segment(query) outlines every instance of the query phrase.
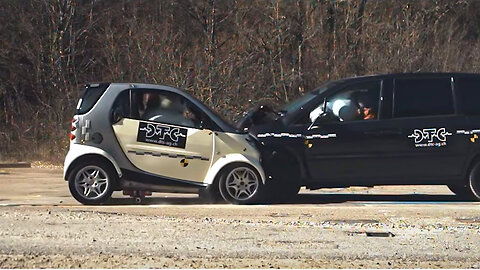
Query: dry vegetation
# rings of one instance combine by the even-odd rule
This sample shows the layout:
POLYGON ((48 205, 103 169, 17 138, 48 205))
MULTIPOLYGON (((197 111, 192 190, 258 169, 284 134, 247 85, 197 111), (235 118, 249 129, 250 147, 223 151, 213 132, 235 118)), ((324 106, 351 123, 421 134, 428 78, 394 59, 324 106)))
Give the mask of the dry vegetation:
POLYGON ((237 119, 243 111, 258 103, 280 104, 290 100, 324 81, 348 76, 392 72, 441 71, 480 72, 480 1, 327 1, 323 0, 295 1, 246 1, 194 0, 162 1, 34 0, 24 1, 6 0, 0 2, 0 159, 40 159, 61 162, 67 149, 67 137, 69 125, 82 85, 87 82, 103 81, 120 82, 146 82, 178 86, 190 92, 229 119, 237 119))

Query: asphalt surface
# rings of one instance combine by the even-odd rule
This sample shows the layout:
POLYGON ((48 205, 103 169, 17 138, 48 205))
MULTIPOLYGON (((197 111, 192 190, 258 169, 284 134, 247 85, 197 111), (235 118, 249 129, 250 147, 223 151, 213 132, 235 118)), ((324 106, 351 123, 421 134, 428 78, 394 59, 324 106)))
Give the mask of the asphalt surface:
POLYGON ((302 191, 298 197, 286 204, 244 206, 221 204, 206 205, 194 195, 158 194, 148 198, 145 205, 136 205, 134 200, 118 193, 104 206, 84 206, 77 203, 70 195, 60 169, 46 169, 0 168, 0 268, 24 267, 101 268, 123 267, 138 268, 162 267, 205 268, 275 268, 279 267, 314 268, 414 268, 418 267, 441 268, 480 268, 480 203, 459 200, 444 186, 425 186, 330 189, 315 191, 302 191))

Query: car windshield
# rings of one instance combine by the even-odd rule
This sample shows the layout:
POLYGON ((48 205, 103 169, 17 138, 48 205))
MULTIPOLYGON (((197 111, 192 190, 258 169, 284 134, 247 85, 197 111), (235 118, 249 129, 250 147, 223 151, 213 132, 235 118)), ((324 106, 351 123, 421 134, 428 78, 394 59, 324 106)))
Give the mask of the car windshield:
POLYGON ((332 82, 328 81, 320 85, 319 87, 312 91, 305 94, 299 98, 283 106, 280 110, 280 112, 285 113, 298 110, 299 109, 312 100, 317 96, 336 84, 336 82, 332 82))
POLYGON ((212 117, 215 123, 216 122, 221 122, 223 126, 223 127, 227 127, 229 128, 228 132, 241 132, 228 120, 215 110, 212 109, 204 104, 198 100, 192 95, 187 92, 185 93, 189 96, 194 100, 198 102, 194 103, 204 111, 208 111, 210 113, 210 117, 212 117))
POLYGON ((316 97, 316 93, 312 92, 308 92, 299 98, 283 106, 280 110, 280 112, 286 113, 288 112, 297 110, 309 102, 316 97))
POLYGON ((229 126, 232 130, 236 130, 236 131, 240 132, 231 121, 226 118, 220 113, 217 111, 210 108, 206 106, 204 106, 206 110, 207 110, 213 114, 217 119, 217 121, 222 121, 224 124, 229 126))

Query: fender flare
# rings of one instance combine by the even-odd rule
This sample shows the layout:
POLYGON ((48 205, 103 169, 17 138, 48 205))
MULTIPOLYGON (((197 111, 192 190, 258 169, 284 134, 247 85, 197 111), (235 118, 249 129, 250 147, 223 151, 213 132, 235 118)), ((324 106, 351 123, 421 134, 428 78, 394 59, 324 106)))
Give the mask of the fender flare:
POLYGON ((232 163, 240 162, 241 163, 245 163, 250 165, 254 167, 260 175, 262 181, 265 185, 266 179, 265 174, 263 168, 262 168, 259 160, 252 157, 241 155, 243 154, 234 153, 236 154, 229 154, 225 156, 221 157, 212 165, 203 181, 204 183, 209 185, 214 182, 219 172, 226 166, 232 163))
POLYGON ((99 156, 108 160, 112 164, 115 169, 117 173, 119 178, 123 175, 120 168, 113 157, 105 151, 96 147, 86 145, 76 144, 72 144, 68 153, 65 159, 64 165, 63 178, 67 181, 68 174, 71 170, 72 165, 76 163, 79 159, 88 155, 91 156, 99 156))

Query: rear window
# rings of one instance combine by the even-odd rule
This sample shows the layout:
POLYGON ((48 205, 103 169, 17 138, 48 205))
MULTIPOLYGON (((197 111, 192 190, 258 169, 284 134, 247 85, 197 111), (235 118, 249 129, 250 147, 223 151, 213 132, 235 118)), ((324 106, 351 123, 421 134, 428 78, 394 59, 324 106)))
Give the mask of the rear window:
POLYGON ((101 83, 103 84, 98 84, 87 86, 87 88, 84 93, 82 97, 79 101, 77 107, 77 114, 84 114, 91 110, 92 108, 103 94, 108 87, 110 85, 106 83, 101 83))
POLYGON ((465 115, 480 115, 480 78, 459 78, 455 80, 455 90, 459 100, 462 110, 465 115))
POLYGON ((451 88, 451 78, 430 78, 428 79, 411 79, 395 80, 394 105, 394 117, 414 117, 425 116, 446 115, 454 113, 453 96, 451 88))

